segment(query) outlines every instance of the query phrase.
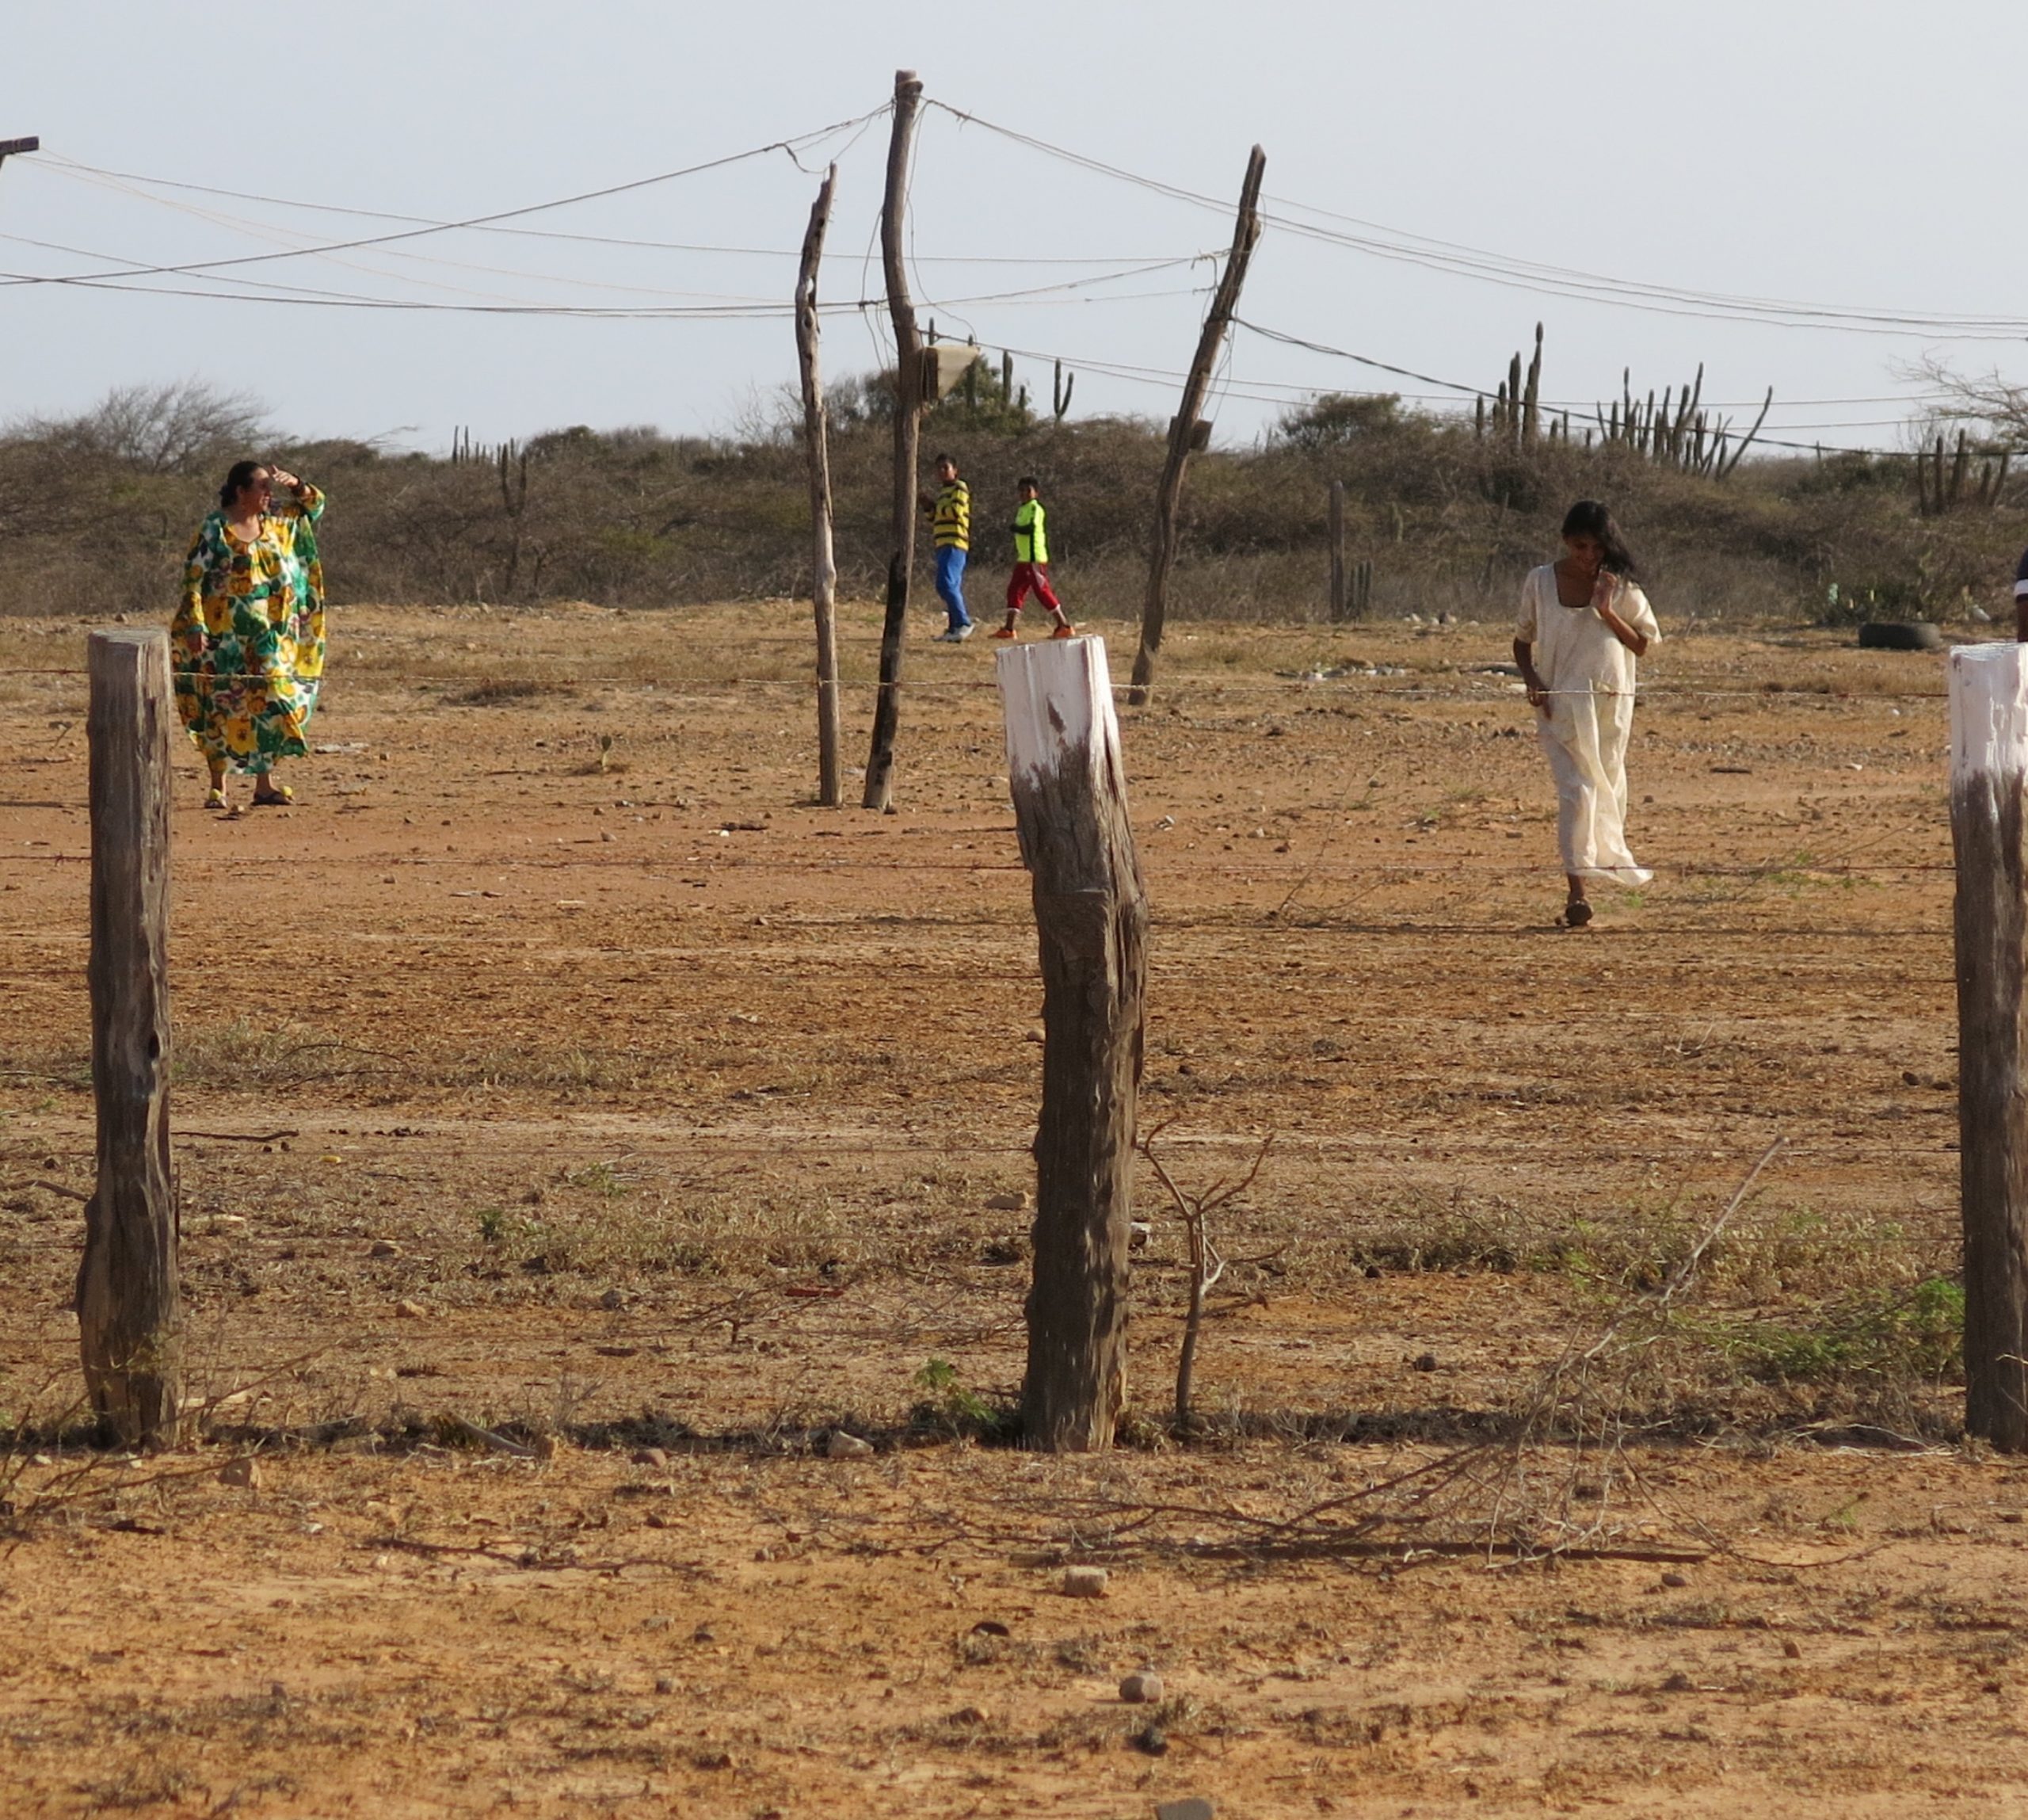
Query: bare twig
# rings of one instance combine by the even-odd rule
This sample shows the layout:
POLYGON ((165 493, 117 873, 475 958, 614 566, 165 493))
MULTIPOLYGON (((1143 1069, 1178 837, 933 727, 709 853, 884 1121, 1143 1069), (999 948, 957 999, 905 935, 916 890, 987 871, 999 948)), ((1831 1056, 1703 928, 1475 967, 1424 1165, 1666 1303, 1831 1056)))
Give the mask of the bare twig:
POLYGON ((1137 1144, 1170 1197, 1184 1221, 1189 1253, 1189 1288, 1188 1304, 1176 1382, 1174 1428, 1176 1433, 1187 1435, 1191 1425, 1191 1402, 1195 1356, 1203 1318, 1206 1296, 1228 1268, 1208 1233, 1208 1215, 1233 1202, 1252 1185, 1264 1162, 1275 1136, 1271 1131, 1264 1139, 1250 1167, 1239 1177, 1195 1195, 1185 1194, 1154 1152, 1154 1140, 1176 1122, 1171 1119, 1150 1132, 1137 1144))
POLYGON ((191 1139, 253 1143, 270 1143, 299 1136, 299 1131, 291 1128, 263 1133, 230 1133, 216 1131, 185 1130, 175 1132, 173 1135, 179 1139, 191 1139))
POLYGON ((1714 1223, 1709 1228, 1653 1298, 1634 1304, 1614 1319, 1582 1356, 1586 1361, 1599 1358, 1633 1314, 1662 1309, 1694 1278, 1706 1253, 1724 1231, 1771 1161, 1786 1145, 1786 1136, 1778 1136, 1756 1162, 1714 1223))
POLYGON ((448 1425, 467 1439, 490 1450, 519 1459, 536 1459, 543 1456, 541 1448, 517 1441, 454 1414, 444 1417, 448 1425))

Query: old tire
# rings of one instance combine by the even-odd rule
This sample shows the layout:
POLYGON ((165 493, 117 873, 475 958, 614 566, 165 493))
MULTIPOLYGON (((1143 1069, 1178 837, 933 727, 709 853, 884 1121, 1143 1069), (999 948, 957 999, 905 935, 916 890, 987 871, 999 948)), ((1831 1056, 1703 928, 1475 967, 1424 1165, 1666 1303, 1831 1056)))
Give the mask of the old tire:
POLYGON ((1916 622, 1864 623, 1858 627, 1859 648, 1907 651, 1937 651, 1944 649, 1945 641, 1938 628, 1934 622, 1916 622))

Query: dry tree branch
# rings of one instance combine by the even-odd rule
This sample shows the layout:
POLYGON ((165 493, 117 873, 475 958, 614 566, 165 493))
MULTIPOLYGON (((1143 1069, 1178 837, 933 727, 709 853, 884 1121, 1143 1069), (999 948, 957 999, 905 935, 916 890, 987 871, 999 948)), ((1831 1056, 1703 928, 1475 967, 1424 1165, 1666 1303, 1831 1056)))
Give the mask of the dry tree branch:
POLYGON ((1786 1136, 1778 1136, 1755 1162, 1714 1224, 1707 1230, 1653 1296, 1633 1304, 1611 1322, 1596 1341, 1580 1356, 1588 1361, 1599 1357, 1630 1317, 1637 1313, 1656 1311, 1666 1307, 1694 1277, 1710 1248, 1720 1238, 1769 1163, 1786 1144, 1786 1136))
MULTIPOLYGON (((1115 1518, 1115 1536, 1145 1528, 1150 1517, 1223 1527, 1223 1538, 1192 1540, 1191 1551, 1222 1556, 1386 1558, 1399 1562, 1474 1554, 1519 1564, 1550 1559, 1690 1562, 1729 1547, 1708 1524, 1691 1517, 1686 1539, 1665 1541, 1630 1526, 1637 1513, 1667 1515, 1656 1490, 1624 1451, 1641 1429, 1622 1414, 1602 1375, 1616 1352, 1633 1358, 1652 1343, 1652 1333, 1629 1330, 1644 1318, 1651 1325, 1689 1289, 1786 1140, 1778 1138, 1753 1164, 1717 1215, 1660 1286, 1618 1314, 1595 1337, 1573 1337, 1517 1406, 1512 1426, 1499 1438, 1473 1440, 1400 1466, 1365 1486, 1316 1501, 1284 1515, 1265 1516, 1207 1502, 1084 1498, 1069 1501, 1073 1512, 1115 1518)), ((1184 1192, 1153 1157, 1149 1162, 1187 1221, 1211 1209, 1216 1192, 1194 1197, 1184 1192)))
POLYGON ((1176 1121, 1172 1118, 1138 1141, 1136 1147, 1147 1160, 1181 1216, 1186 1232, 1189 1255, 1189 1296, 1176 1383, 1173 1429, 1180 1436, 1187 1436, 1191 1428, 1191 1401, 1195 1352, 1202 1326, 1206 1295, 1224 1274, 1228 1262, 1219 1254, 1207 1229, 1208 1215, 1237 1200, 1255 1181, 1275 1138, 1272 1131, 1264 1138, 1250 1166, 1238 1177, 1194 1195, 1186 1193, 1176 1183, 1153 1150, 1155 1140, 1176 1121))

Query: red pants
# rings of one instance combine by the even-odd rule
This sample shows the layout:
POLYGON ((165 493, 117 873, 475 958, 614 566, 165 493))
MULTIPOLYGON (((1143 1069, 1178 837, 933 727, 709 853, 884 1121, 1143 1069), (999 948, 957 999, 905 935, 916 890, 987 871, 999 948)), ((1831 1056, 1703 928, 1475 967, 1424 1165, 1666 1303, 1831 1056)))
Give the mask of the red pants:
POLYGON ((1026 596, 1032 589, 1043 606, 1054 612, 1062 612, 1061 604, 1049 582, 1046 564, 1018 563, 1014 565, 1008 584, 1007 610, 1011 616, 1021 611, 1026 596))

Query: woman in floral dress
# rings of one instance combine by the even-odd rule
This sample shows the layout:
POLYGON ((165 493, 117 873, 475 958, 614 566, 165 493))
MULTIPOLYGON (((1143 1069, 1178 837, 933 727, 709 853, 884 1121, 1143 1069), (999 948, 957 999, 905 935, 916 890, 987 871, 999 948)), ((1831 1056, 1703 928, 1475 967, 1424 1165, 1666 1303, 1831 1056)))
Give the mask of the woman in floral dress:
POLYGON ((324 495, 285 471, 249 460, 234 464, 220 490, 220 506, 200 527, 186 561, 182 600, 170 629, 176 695, 183 723, 204 756, 211 774, 207 807, 223 810, 228 768, 254 776, 254 805, 288 803, 293 795, 272 779, 276 761, 307 754, 307 728, 315 708, 326 650, 323 584, 313 526, 324 509, 324 495), (276 483, 294 496, 277 502, 272 493, 276 483))

